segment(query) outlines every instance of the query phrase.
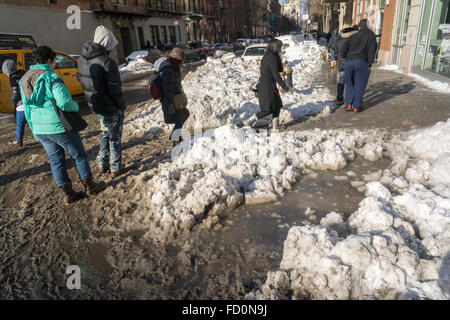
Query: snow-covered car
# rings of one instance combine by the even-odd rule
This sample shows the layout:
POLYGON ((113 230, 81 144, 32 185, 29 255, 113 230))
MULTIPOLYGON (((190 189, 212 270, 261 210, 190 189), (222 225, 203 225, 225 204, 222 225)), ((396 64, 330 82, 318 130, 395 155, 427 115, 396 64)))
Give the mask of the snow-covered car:
POLYGON ((148 49, 150 50, 146 50, 136 51, 132 53, 125 58, 125 65, 126 65, 132 61, 137 60, 146 61, 152 63, 153 63, 157 60, 162 56, 162 52, 156 49, 148 49))
POLYGON ((265 53, 267 48, 267 44, 259 44, 255 45, 252 45, 247 47, 241 57, 242 61, 256 61, 260 62, 265 53))

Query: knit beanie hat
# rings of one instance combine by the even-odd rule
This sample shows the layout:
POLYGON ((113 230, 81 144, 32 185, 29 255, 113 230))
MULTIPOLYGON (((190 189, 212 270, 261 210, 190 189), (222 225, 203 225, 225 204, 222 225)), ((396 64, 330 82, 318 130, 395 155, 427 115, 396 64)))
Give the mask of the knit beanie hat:
POLYGON ((11 59, 6 59, 8 60, 5 60, 2 66, 2 72, 5 74, 9 75, 16 71, 17 70, 16 63, 15 61, 11 59))

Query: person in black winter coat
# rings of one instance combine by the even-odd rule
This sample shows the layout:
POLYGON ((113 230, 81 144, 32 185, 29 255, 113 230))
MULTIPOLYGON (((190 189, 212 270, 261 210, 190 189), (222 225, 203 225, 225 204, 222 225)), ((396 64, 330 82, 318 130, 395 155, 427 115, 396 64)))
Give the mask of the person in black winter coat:
POLYGON ((22 100, 19 86, 19 82, 25 73, 25 70, 17 70, 16 61, 9 59, 3 63, 2 68, 3 73, 9 76, 10 85, 12 90, 12 96, 11 101, 15 108, 16 126, 16 140, 8 142, 10 145, 14 145, 23 146, 23 139, 26 121, 24 113, 24 108, 21 100, 22 100))
POLYGON ((121 143, 124 115, 126 104, 122 92, 120 74, 117 65, 114 60, 109 57, 108 53, 119 43, 112 32, 103 26, 98 26, 95 32, 94 41, 88 41, 83 45, 81 56, 78 60, 78 67, 79 79, 83 88, 88 104, 94 113, 98 115, 101 125, 100 149, 97 159, 101 172, 106 173, 110 168, 112 177, 118 176, 122 169, 122 160, 121 143))
MULTIPOLYGON (((337 58, 337 64, 339 73, 339 77, 337 89, 337 105, 341 105, 344 104, 344 100, 345 78, 345 58, 337 58)), ((352 27, 348 25, 344 25, 342 32, 338 36, 333 48, 335 52, 335 57, 339 57, 340 53, 342 50, 344 45, 350 36, 357 33, 357 30, 352 27)))
POLYGON ((261 111, 252 116, 247 122, 246 124, 252 126, 257 120, 272 114, 273 118, 272 119, 273 129, 278 129, 279 123, 279 117, 280 111, 283 105, 280 96, 280 94, 277 88, 277 83, 285 91, 289 91, 289 88, 279 74, 284 71, 280 55, 281 54, 282 42, 277 39, 272 39, 269 43, 265 54, 261 62, 260 73, 260 77, 258 87, 258 92, 259 106, 261 111))
POLYGON ((181 130, 184 124, 190 115, 189 110, 186 108, 187 104, 187 98, 182 87, 181 67, 183 62, 185 59, 185 54, 181 48, 175 47, 169 55, 159 61, 155 62, 155 66, 161 74, 162 86, 163 91, 161 101, 165 123, 170 124, 175 124, 169 139, 173 142, 174 146, 182 141, 181 130))
POLYGON ((344 44, 340 53, 340 58, 346 59, 345 66, 345 82, 346 88, 345 101, 346 105, 345 110, 348 111, 360 112, 366 87, 370 73, 370 69, 374 61, 377 48, 376 38, 374 33, 368 29, 367 18, 360 21, 358 33, 351 36, 344 44))

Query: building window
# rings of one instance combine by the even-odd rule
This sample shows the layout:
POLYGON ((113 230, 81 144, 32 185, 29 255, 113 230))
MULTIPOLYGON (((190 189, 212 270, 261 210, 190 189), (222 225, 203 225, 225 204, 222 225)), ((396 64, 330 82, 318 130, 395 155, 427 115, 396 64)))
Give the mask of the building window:
POLYGON ((138 36, 141 49, 142 48, 146 47, 145 46, 144 40, 144 36, 143 27, 139 27, 137 28, 138 32, 138 36))
POLYGON ((51 4, 57 4, 57 0, 49 0, 48 2, 51 4))
POLYGON ((165 26, 161 26, 161 38, 163 42, 163 43, 167 44, 168 42, 167 43, 167 38, 166 27, 165 26))
POLYGON ((416 54, 414 63, 414 67, 436 73, 450 78, 450 11, 449 0, 425 0, 423 6, 422 17, 422 21, 418 35, 416 47, 416 54))
POLYGON ((169 10, 174 11, 176 11, 176 1, 174 0, 169 0, 169 10))
POLYGON ((153 8, 157 9, 161 9, 163 8, 162 1, 163 0, 152 0, 151 4, 153 8))
POLYGON ((176 30, 175 26, 169 26, 168 29, 169 29, 169 33, 170 43, 177 43, 176 30))
POLYGON ((160 43, 159 27, 154 25, 150 26, 150 31, 152 44, 156 46, 160 43))

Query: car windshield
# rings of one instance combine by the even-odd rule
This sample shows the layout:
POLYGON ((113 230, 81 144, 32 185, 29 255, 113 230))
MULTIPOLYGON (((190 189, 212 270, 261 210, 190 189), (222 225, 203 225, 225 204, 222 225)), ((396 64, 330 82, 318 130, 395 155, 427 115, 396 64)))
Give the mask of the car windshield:
POLYGON ((256 47, 252 48, 248 48, 245 53, 245 56, 263 56, 265 54, 266 48, 267 47, 256 47))

